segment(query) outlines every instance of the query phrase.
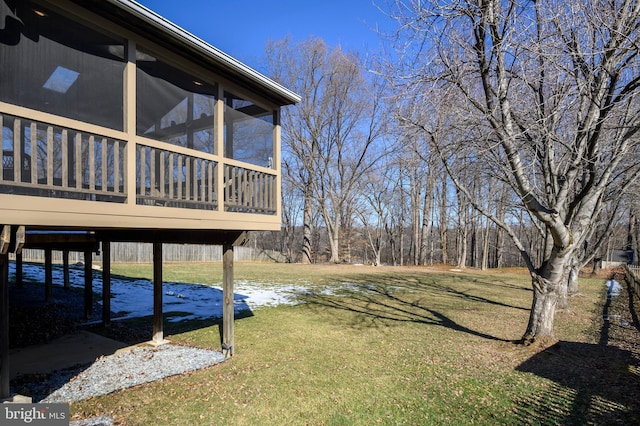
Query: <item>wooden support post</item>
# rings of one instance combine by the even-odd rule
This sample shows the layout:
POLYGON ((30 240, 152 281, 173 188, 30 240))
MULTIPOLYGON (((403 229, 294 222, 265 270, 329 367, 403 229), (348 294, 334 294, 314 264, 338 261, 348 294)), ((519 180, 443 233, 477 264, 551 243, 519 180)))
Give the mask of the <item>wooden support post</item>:
POLYGON ((0 253, 0 399, 10 398, 10 386, 9 379, 10 375, 9 364, 9 308, 8 281, 8 269, 9 263, 8 254, 4 254, 0 253))
POLYGON ((154 302, 153 333, 152 344, 158 345, 165 343, 163 332, 163 309, 162 305, 163 301, 162 286, 163 277, 162 276, 162 242, 153 242, 153 273, 154 295, 154 302))
POLYGON ((227 357, 233 356, 234 350, 234 264, 234 251, 233 244, 229 243, 223 245, 223 326, 222 347, 223 351, 227 357))
POLYGON ((15 261, 16 273, 15 278, 17 287, 18 286, 23 286, 24 282, 23 277, 23 257, 22 252, 16 254, 16 263, 15 261))
POLYGON ((52 272, 52 249, 48 248, 45 251, 45 301, 50 303, 53 299, 53 291, 52 287, 53 283, 52 272))
POLYGON ((110 255, 111 249, 110 241, 102 241, 102 307, 102 322, 104 327, 109 327, 111 322, 110 313, 111 285, 110 264, 110 255))
POLYGON ((92 251, 85 251, 84 254, 84 311, 85 319, 90 320, 93 314, 93 300, 92 277, 92 251))
POLYGON ((70 288, 69 266, 69 250, 63 250, 63 281, 64 289, 69 290, 70 288))
POLYGON ((23 286, 23 261, 22 250, 25 243, 26 237, 26 233, 25 226, 19 226, 16 233, 16 241, 15 254, 16 258, 15 265, 15 282, 17 286, 23 286))

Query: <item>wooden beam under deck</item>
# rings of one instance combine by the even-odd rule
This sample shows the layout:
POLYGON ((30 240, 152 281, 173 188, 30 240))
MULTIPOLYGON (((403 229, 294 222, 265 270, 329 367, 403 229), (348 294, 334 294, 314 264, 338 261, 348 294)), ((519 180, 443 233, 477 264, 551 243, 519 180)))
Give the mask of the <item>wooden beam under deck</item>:
POLYGON ((26 232, 23 247, 31 249, 70 251, 77 252, 98 252, 99 244, 95 234, 90 232, 85 232, 58 230, 39 230, 33 231, 28 228, 26 232))
MULTIPOLYGON (((235 246, 244 245, 248 237, 247 231, 199 229, 133 229, 129 228, 97 229, 85 229, 81 231, 64 228, 47 229, 43 228, 27 227, 23 248, 46 250, 50 249, 63 251, 82 252, 89 251, 98 253, 100 241, 152 243, 156 242, 180 244, 191 244, 218 245, 231 244, 235 246)), ((11 238, 8 233, 4 246, 12 252, 9 242, 11 238)), ((5 226, 7 229, 16 227, 5 226)))
POLYGON ((11 227, 8 225, 4 225, 0 231, 0 255, 4 255, 8 253, 10 248, 11 238, 11 227))
POLYGON ((146 230, 136 229, 115 229, 111 230, 96 230, 96 236, 100 239, 107 238, 113 242, 141 242, 152 243, 156 242, 182 244, 223 245, 229 243, 233 245, 243 245, 247 237, 247 232, 243 231, 231 231, 209 230, 205 229, 199 230, 153 229, 146 230))

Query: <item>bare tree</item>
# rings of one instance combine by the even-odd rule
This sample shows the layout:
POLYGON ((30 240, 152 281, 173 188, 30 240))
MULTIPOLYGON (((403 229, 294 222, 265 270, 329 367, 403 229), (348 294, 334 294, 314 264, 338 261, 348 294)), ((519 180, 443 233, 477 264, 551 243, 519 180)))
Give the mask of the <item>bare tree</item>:
POLYGON ((325 124, 317 117, 323 113, 315 110, 315 102, 318 96, 316 88, 318 82, 322 77, 326 48, 321 41, 309 41, 310 46, 306 50, 305 63, 296 61, 297 52, 289 40, 285 39, 279 42, 274 42, 266 47, 267 68, 272 77, 278 81, 288 84, 297 83, 295 88, 302 96, 302 101, 297 108, 290 108, 283 111, 282 118, 283 167, 292 186, 297 188, 303 198, 303 227, 301 251, 301 263, 306 264, 312 263, 312 237, 313 233, 312 224, 313 196, 311 183, 314 177, 314 167, 313 160, 318 149, 318 140, 325 124))
MULTIPOLYGON (((504 249, 505 231, 499 226, 496 227, 495 250, 495 260, 494 264, 496 268, 500 268, 504 266, 504 249)), ((509 195, 508 186, 504 184, 500 184, 500 197, 496 207, 496 217, 498 223, 505 223, 507 204, 507 199, 509 195)))
POLYGON ((363 229, 363 233, 366 241, 372 251, 373 258, 372 263, 375 266, 380 266, 382 262, 382 249, 386 246, 384 237, 385 231, 385 226, 388 224, 392 209, 392 204, 394 200, 393 194, 397 192, 397 187, 398 181, 392 177, 395 167, 388 163, 383 162, 368 172, 364 177, 364 182, 362 195, 364 200, 363 205, 357 210, 363 229))
POLYGON ((448 182, 446 176, 441 179, 439 212, 440 224, 439 231, 440 229, 440 238, 441 258, 442 264, 448 264, 448 218, 449 210, 448 199, 448 182))
MULTIPOLYGON (((330 50, 322 40, 312 38, 294 45, 288 38, 271 44, 267 47, 268 67, 273 77, 301 95, 302 101, 294 107, 288 109, 283 118, 283 140, 287 147, 285 158, 290 167, 296 168, 305 199, 304 217, 305 227, 312 208, 316 208, 321 212, 328 235, 331 262, 340 262, 340 237, 344 232, 343 225, 351 221, 350 203, 355 199, 361 175, 381 156, 377 143, 382 135, 385 122, 380 116, 382 112, 383 81, 374 74, 366 74, 359 58, 338 48, 330 50)), ((311 245, 307 241, 303 246, 303 262, 307 256, 306 252, 311 245)), ((310 230, 304 233, 304 239, 311 238, 310 230)))
POLYGON ((426 256, 430 254, 429 260, 432 261, 433 257, 433 250, 429 250, 429 242, 433 243, 432 238, 433 224, 432 222, 433 218, 435 185, 436 181, 436 169, 434 165, 433 157, 430 155, 426 162, 427 172, 425 179, 425 189, 423 195, 422 222, 420 237, 419 258, 419 264, 424 265, 430 264, 426 256))
MULTIPOLYGON (((638 131, 640 127, 639 89, 640 69, 638 58, 640 34, 640 4, 637 0, 551 1, 488 0, 431 2, 397 0, 391 10, 399 22, 398 61, 393 72, 394 80, 404 89, 402 102, 420 102, 435 115, 447 113, 453 116, 439 123, 446 124, 447 137, 432 138, 455 185, 471 202, 509 236, 518 249, 532 276, 533 297, 530 317, 523 339, 524 343, 552 334, 556 305, 566 295, 569 266, 589 237, 601 210, 621 197, 639 173, 638 131), (514 197, 539 234, 527 245, 513 224, 484 207, 454 171, 453 164, 469 154, 509 186, 514 197)), ((434 135, 434 121, 421 121, 407 115, 404 122, 434 135)))
POLYGON ((295 262, 300 254, 293 249, 297 246, 295 240, 297 236, 296 231, 300 222, 299 216, 303 209, 299 202, 300 198, 297 183, 296 181, 291 179, 287 172, 283 175, 282 206, 282 226, 280 234, 280 243, 277 248, 280 252, 285 254, 288 262, 295 262))

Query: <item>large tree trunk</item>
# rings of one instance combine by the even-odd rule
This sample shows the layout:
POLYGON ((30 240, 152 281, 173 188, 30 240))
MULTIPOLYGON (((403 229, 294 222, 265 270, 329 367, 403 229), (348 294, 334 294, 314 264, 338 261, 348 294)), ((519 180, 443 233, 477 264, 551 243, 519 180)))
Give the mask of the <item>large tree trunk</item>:
POLYGON ((399 222, 398 228, 399 256, 399 266, 403 266, 404 264, 404 232, 405 224, 404 219, 399 222))
POLYGON ((420 250, 419 261, 421 265, 427 265, 427 248, 428 238, 431 232, 430 228, 433 205, 433 193, 435 185, 435 179, 432 166, 430 164, 427 172, 426 185, 423 203, 423 213, 420 242, 420 250))
POLYGON ((396 242, 392 232, 388 232, 389 238, 389 244, 391 256, 392 265, 397 267, 397 261, 396 242))
MULTIPOLYGON (((501 227, 496 227, 495 242, 495 268, 503 268, 504 254, 505 232, 501 227)), ((497 207, 497 218, 500 223, 503 223, 505 219, 508 196, 508 188, 506 184, 502 184, 502 191, 500 199, 500 203, 497 207)))
POLYGON ((553 337, 554 333, 553 327, 555 314, 558 303, 563 297, 566 298, 567 280, 567 263, 571 257, 570 253, 565 253, 559 254, 554 250, 551 256, 540 269, 538 273, 532 277, 533 297, 529 320, 526 331, 522 338, 523 343, 527 344, 531 343, 537 339, 547 337, 553 337))
MULTIPOLYGON (((457 192, 458 212, 458 226, 456 240, 457 245, 456 249, 457 257, 457 267, 461 269, 466 268, 468 244, 469 226, 469 208, 466 197, 459 191, 457 192)), ((472 239, 473 237, 473 229, 472 231, 472 239)))
POLYGON ((374 258, 373 265, 376 266, 376 267, 381 265, 381 253, 379 243, 379 239, 376 243, 376 248, 374 251, 374 258))
POLYGON ((340 261, 339 256, 339 236, 337 231, 334 233, 330 231, 328 237, 330 249, 330 258, 329 263, 337 263, 340 261))
POLYGON ((638 222, 638 215, 634 215, 633 220, 634 228, 635 232, 633 234, 633 239, 635 243, 634 248, 636 252, 636 258, 635 258, 633 263, 636 265, 640 264, 638 260, 637 256, 640 256, 640 225, 638 222))
POLYGON ((579 278, 579 266, 576 262, 570 266, 568 274, 567 293, 570 297, 579 293, 579 288, 578 284, 579 278))
POLYGON ((419 178, 416 171, 412 169, 411 174, 410 188, 411 204, 411 233, 410 256, 410 261, 412 265, 419 265, 420 259, 420 250, 421 212, 420 205, 421 187, 419 183, 419 178))
POLYGON ((443 178, 442 182, 440 210, 440 226, 441 248, 442 256, 441 254, 442 263, 446 265, 448 263, 447 248, 447 189, 446 178, 443 178))
POLYGON ((303 232, 302 257, 301 262, 304 264, 312 264, 311 256, 312 246, 311 242, 312 238, 311 220, 312 214, 312 202, 310 192, 308 189, 305 194, 303 210, 303 232))
POLYGON ((466 215, 460 215, 459 217, 464 219, 458 221, 457 244, 457 253, 458 257, 457 262, 457 267, 461 269, 466 268, 467 252, 467 248, 468 232, 466 220, 466 215))
POLYGON ((488 221, 486 221, 484 230, 483 235, 483 246, 482 251, 481 268, 483 271, 488 269, 489 263, 489 237, 491 228, 488 221))
POLYGON ((339 250, 340 246, 340 217, 339 213, 335 213, 333 219, 327 207, 323 205, 322 214, 327 229, 326 229, 330 252, 330 256, 329 263, 340 263, 340 254, 339 250))
POLYGON ((470 236, 469 253, 471 257, 470 260, 470 267, 478 267, 478 237, 477 239, 478 233, 478 229, 474 219, 471 226, 470 236))
MULTIPOLYGON (((554 334, 554 328, 553 328, 555 312, 558 299, 558 286, 548 283, 540 289, 534 284, 534 293, 528 325, 525 333, 522 339, 523 343, 528 344, 532 343, 537 339, 543 337, 552 337, 554 334)), ((534 282, 540 280, 533 278, 534 282)))

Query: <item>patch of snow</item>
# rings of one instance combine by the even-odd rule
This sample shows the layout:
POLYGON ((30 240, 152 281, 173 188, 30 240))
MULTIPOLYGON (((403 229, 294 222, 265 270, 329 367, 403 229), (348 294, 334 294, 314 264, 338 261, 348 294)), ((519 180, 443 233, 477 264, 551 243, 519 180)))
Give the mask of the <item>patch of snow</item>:
POLYGON ((607 294, 608 297, 617 297, 619 296, 621 291, 622 291, 622 286, 616 280, 610 279, 612 280, 608 280, 605 284, 606 285, 608 289, 607 294))
MULTIPOLYGON (((223 295, 221 285, 190 284, 170 282, 163 282, 163 311, 171 322, 217 318, 222 317, 223 295)), ((303 286, 294 285, 284 286, 239 280, 235 282, 234 309, 236 314, 262 307, 299 303, 298 296, 307 289, 303 286)), ((116 318, 132 318, 153 315, 153 284, 151 280, 139 279, 128 280, 111 277, 111 309, 116 318)), ((23 268, 23 281, 28 282, 44 282, 44 267, 39 264, 24 263, 23 268)), ((81 264, 79 268, 69 268, 70 286, 77 288, 84 288, 84 270, 81 264)), ((52 271, 54 283, 63 283, 63 269, 56 265, 52 271)), ((93 276, 93 292, 102 293, 102 278, 99 273, 93 276)), ((15 264, 11 261, 9 274, 15 276, 15 264)))

